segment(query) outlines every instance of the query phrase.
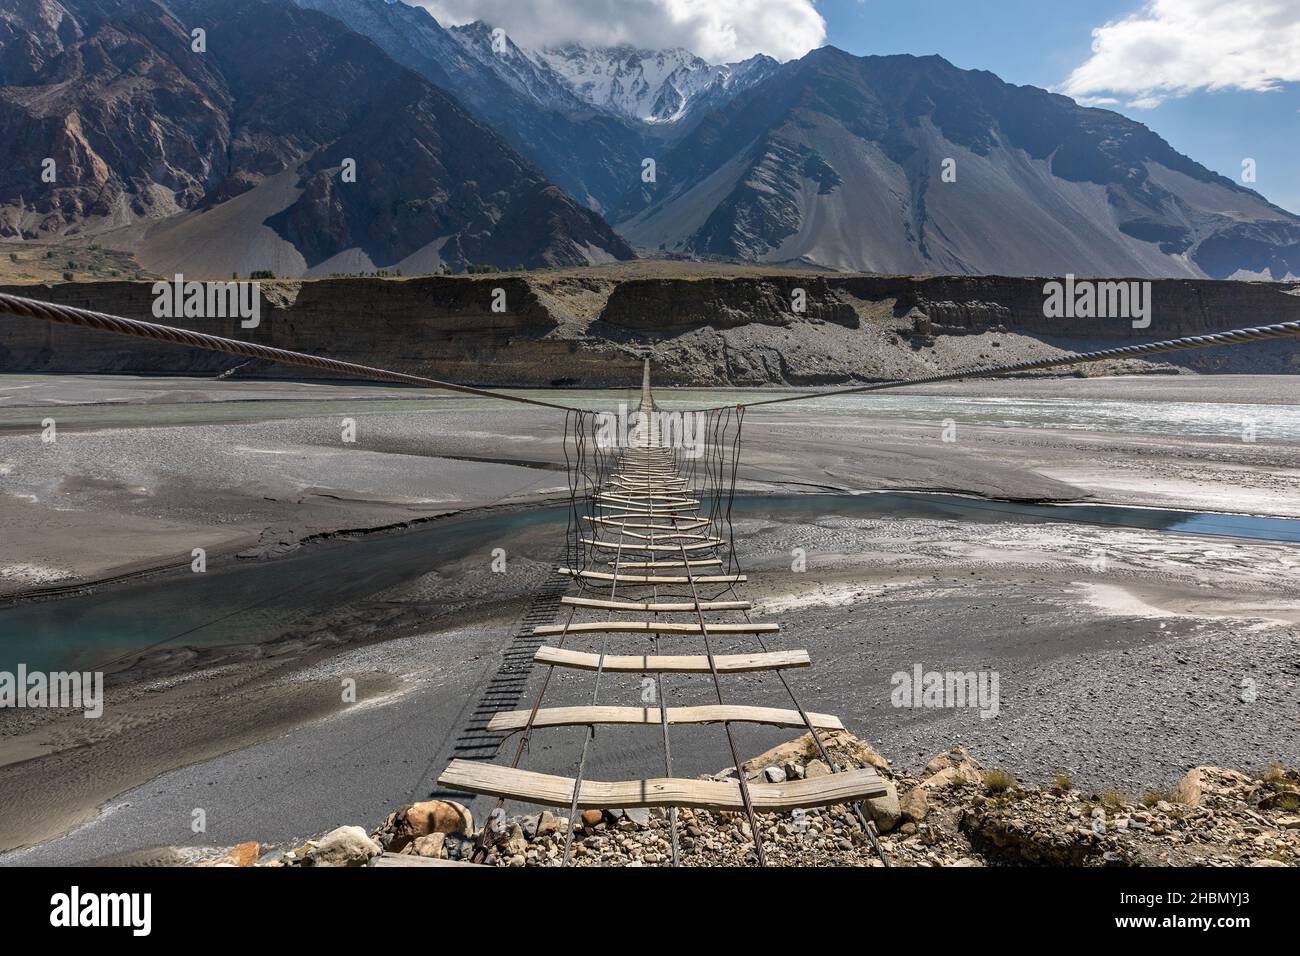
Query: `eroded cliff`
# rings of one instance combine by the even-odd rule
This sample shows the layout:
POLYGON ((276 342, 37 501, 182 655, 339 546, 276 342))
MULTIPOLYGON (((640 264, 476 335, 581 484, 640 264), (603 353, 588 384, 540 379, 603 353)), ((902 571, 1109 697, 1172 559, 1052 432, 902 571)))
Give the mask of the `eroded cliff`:
MULTIPOLYGON (((587 269, 580 272, 482 276, 263 282, 259 326, 245 330, 237 318, 186 318, 168 322, 206 332, 457 381, 504 385, 623 385, 639 376, 639 357, 646 349, 656 358, 657 380, 666 385, 824 385, 917 376, 987 364, 1040 358, 1065 350, 1088 349, 1300 319, 1300 285, 1159 279, 1150 286, 1151 326, 1136 330, 1129 318, 1048 318, 1044 313, 1044 280, 995 277, 873 277, 790 273, 664 277, 626 276, 587 269)), ((228 357, 6 316, 0 323, 0 371, 13 372, 212 374, 234 370, 240 376, 285 376, 297 373, 228 357)), ((153 321, 154 287, 150 281, 7 287, 8 292, 153 321)), ((1300 373, 1300 343, 1275 341, 1243 347, 1177 354, 1167 361, 1202 372, 1300 373)), ((1092 368, 1089 373, 1152 370, 1151 364, 1132 362, 1092 368)))

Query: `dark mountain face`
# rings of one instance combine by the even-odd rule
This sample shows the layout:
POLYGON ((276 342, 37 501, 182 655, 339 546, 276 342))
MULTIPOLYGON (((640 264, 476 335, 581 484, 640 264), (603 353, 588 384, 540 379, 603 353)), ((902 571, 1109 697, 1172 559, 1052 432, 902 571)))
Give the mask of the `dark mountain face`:
POLYGON ((631 251, 599 217, 574 202, 442 90, 394 62, 371 41, 329 17, 298 8, 286 0, 130 0, 0 0, 0 68, 6 85, 0 91, 0 148, 8 154, 0 166, 0 229, 29 237, 133 226, 146 266, 214 274, 272 267, 279 275, 406 265, 425 271, 440 264, 561 265, 630 257, 631 251), (42 184, 39 156, 57 162, 57 183, 42 184), (206 52, 191 49, 193 28, 206 30, 206 52), (354 162, 355 182, 342 174, 354 162), (143 231, 140 222, 166 221, 143 231))
POLYGON ((480 120, 491 127, 573 197, 595 210, 603 210, 623 195, 639 177, 641 159, 649 154, 658 133, 639 124, 594 109, 574 96, 558 76, 535 65, 511 42, 502 54, 492 51, 490 29, 479 22, 450 32, 442 27, 426 10, 384 0, 295 0, 299 6, 328 14, 373 40, 393 59, 455 95, 480 120))
POLYGON ((659 163, 658 183, 631 191, 611 214, 631 240, 647 247, 766 261, 802 261, 837 268, 900 273, 1117 274, 1225 277, 1245 273, 1277 278, 1300 274, 1300 219, 1181 155, 1142 124, 1030 87, 1012 87, 989 73, 959 70, 938 57, 855 57, 827 47, 788 65, 707 118, 659 163))

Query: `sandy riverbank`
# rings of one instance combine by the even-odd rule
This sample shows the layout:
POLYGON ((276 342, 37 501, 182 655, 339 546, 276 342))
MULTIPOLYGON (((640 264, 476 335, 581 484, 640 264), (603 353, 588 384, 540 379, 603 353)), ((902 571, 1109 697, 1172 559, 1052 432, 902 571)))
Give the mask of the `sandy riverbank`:
MULTIPOLYGON (((1195 762, 1247 767, 1300 758, 1294 739, 1299 565, 1294 547, 1068 525, 966 524, 918 519, 846 519, 829 516, 741 523, 739 547, 754 575, 749 591, 787 628, 782 645, 807 647, 821 665, 798 677, 799 692, 810 707, 840 714, 854 731, 905 767, 961 741, 1032 780, 1062 768, 1099 786, 1164 786, 1195 762), (1005 700, 999 717, 895 709, 889 705, 889 675, 914 665, 1000 670, 1005 700), (809 574, 788 572, 793 547, 809 552, 809 574), (1242 700, 1245 678, 1255 681, 1255 700, 1242 700), (1094 570, 1097 552, 1107 553, 1106 571, 1094 570)), ((0 742, 0 798, 7 807, 0 847, 43 841, 113 808, 84 829, 8 862, 80 861, 168 843, 194 843, 183 833, 196 806, 207 809, 212 839, 289 840, 343 818, 364 820, 429 792, 493 675, 524 601, 546 577, 558 541, 540 529, 511 535, 511 574, 488 577, 485 558, 430 559, 428 572, 371 594, 349 614, 307 615, 274 647, 250 643, 195 649, 178 640, 117 686, 108 716, 97 722, 6 712, 0 742), (339 698, 345 676, 358 681, 359 705, 339 698)), ((317 418, 67 430, 53 451, 13 426, 0 433, 5 537, 0 563, 53 568, 65 582, 119 572, 129 562, 169 564, 210 540, 214 555, 261 540, 289 554, 300 537, 540 496, 562 484, 559 434, 541 413, 472 409, 457 400, 416 414, 359 411, 358 444, 340 448, 333 399, 317 418)), ((1299 515, 1296 446, 1288 443, 961 425, 957 443, 943 443, 937 422, 756 412, 747 423, 746 477, 754 487, 930 488, 1022 499, 1078 499, 1299 515)), ((1154 402, 1166 386, 1173 401, 1280 403, 1287 395, 1284 379, 1197 385, 1180 378, 1108 383, 1107 395, 1154 402)), ((655 742, 603 733, 591 775, 611 778, 646 769, 655 742)), ((724 762, 720 741, 703 728, 682 737, 678 773, 707 772, 724 762)), ((555 731, 531 753, 534 768, 567 773, 575 744, 555 731)), ((557 682, 555 702, 575 702, 587 685, 575 677, 557 682)), ((752 679, 738 682, 736 698, 770 699, 774 691, 752 679)), ((754 753, 783 734, 754 729, 743 744, 754 753)), ((315 544, 346 562, 356 541, 315 544)), ((1086 402, 1092 381, 1057 382, 1086 402)), ((211 573, 248 564, 216 557, 211 573)), ((36 583, 8 573, 11 591, 36 583)), ((611 682, 610 695, 640 691, 611 682)))

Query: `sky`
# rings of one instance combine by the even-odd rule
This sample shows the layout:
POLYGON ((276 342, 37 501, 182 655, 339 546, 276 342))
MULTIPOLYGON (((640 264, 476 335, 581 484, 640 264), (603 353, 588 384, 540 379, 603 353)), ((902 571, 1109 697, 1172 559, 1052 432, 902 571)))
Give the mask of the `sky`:
POLYGON ((1150 127, 1180 151, 1211 169, 1256 190, 1276 204, 1300 214, 1300 0, 870 0, 410 0, 425 6, 444 24, 482 19, 505 28, 516 41, 536 45, 574 40, 594 45, 629 43, 645 47, 682 46, 713 62, 729 62, 761 52, 786 61, 828 43, 853 54, 938 53, 961 68, 989 70, 1010 83, 1033 85, 1068 95, 1086 104, 1115 110, 1150 127), (1243 163, 1252 159, 1255 181, 1243 181, 1243 163))

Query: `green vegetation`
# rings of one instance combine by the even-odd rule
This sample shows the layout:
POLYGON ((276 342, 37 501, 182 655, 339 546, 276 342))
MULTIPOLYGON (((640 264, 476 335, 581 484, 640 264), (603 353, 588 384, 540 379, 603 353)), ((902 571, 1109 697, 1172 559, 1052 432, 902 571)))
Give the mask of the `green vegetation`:
POLYGON ((1003 793, 1017 785, 1016 778, 1008 772, 1000 770, 988 770, 983 773, 983 784, 991 793, 1003 793))

